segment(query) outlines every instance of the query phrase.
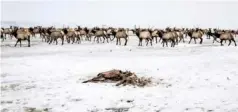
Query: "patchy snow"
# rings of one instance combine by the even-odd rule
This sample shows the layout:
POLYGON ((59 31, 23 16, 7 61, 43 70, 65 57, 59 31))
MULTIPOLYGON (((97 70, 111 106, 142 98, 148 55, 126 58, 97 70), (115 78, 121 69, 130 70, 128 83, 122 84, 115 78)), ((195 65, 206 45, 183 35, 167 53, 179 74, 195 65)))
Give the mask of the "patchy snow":
POLYGON ((134 37, 130 37, 128 46, 116 46, 114 42, 110 43, 98 44, 91 42, 82 42, 82 44, 49 45, 38 39, 32 39, 32 47, 28 48, 26 42, 22 42, 24 47, 11 47, 15 44, 15 40, 7 40, 1 44, 1 99, 2 111, 17 112, 22 112, 24 108, 29 107, 40 108, 38 109, 49 108, 53 112, 111 112, 110 108, 129 108, 129 112, 217 112, 238 112, 238 47, 234 47, 234 43, 230 46, 222 46, 218 43, 212 44, 212 40, 205 40, 202 45, 193 42, 189 45, 186 38, 186 43, 181 43, 174 48, 167 47, 163 48, 161 44, 156 44, 149 46, 138 47, 138 39, 134 37), (116 87, 115 84, 110 84, 80 83, 83 81, 96 76, 98 72, 112 69, 114 68, 133 71, 139 76, 153 77, 153 82, 160 82, 159 84, 149 87, 141 88, 129 86, 121 87, 116 87))

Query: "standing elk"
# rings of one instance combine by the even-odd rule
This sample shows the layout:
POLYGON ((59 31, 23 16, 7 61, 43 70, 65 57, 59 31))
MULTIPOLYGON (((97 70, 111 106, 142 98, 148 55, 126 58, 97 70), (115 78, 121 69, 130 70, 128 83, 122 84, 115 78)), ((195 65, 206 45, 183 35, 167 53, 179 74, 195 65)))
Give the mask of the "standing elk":
POLYGON ((79 36, 75 30, 73 29, 69 29, 63 28, 63 31, 66 37, 67 42, 70 43, 71 39, 72 41, 72 45, 75 41, 75 38, 77 38, 77 42, 80 43, 81 43, 80 37, 79 36))
MULTIPOLYGON (((90 40, 88 35, 89 31, 89 29, 87 27, 83 28, 82 29, 79 25, 77 30, 79 33, 79 37, 82 38, 82 41, 84 36, 86 41, 87 39, 89 41, 90 40)), ((77 38, 77 40, 78 40, 78 39, 77 38)), ((79 41, 80 41, 80 40, 79 39, 79 41)))
POLYGON ((142 43, 143 39, 146 40, 147 43, 146 44, 147 47, 148 45, 149 40, 152 47, 152 35, 151 37, 152 30, 146 29, 142 29, 138 28, 140 29, 136 29, 135 32, 138 38, 139 38, 139 42, 138 46, 142 46, 142 43))
POLYGON ((181 42, 183 39, 183 43, 185 43, 184 36, 183 37, 184 33, 183 35, 183 30, 177 30, 177 32, 176 32, 178 36, 179 40, 178 42, 181 42))
POLYGON ((163 47, 164 47, 165 42, 166 44, 167 48, 168 46, 168 41, 171 41, 171 47, 174 47, 175 45, 175 40, 176 40, 174 36, 173 32, 171 32, 171 31, 168 27, 166 30, 166 32, 165 32, 161 30, 158 32, 159 36, 160 38, 161 36, 163 47))
POLYGON ((211 39, 210 38, 212 35, 212 31, 210 27, 208 30, 205 30, 205 33, 207 37, 207 39, 211 39))
POLYGON ((157 39, 159 36, 158 32, 160 32, 156 29, 152 32, 151 37, 152 35, 152 39, 153 41, 155 37, 156 43, 158 42, 157 39))
POLYGON ((190 37, 189 45, 190 44, 192 39, 194 39, 195 45, 196 43, 196 39, 200 39, 200 44, 202 44, 203 40, 202 35, 203 37, 203 33, 200 29, 196 29, 195 32, 192 28, 192 30, 188 32, 188 36, 190 37))
POLYGON ((116 45, 118 45, 118 41, 121 46, 121 38, 124 38, 125 40, 125 44, 124 44, 126 47, 128 39, 128 35, 124 29, 119 29, 116 33, 115 37, 117 38, 116 45))
POLYGON ((26 40, 28 41, 28 47, 30 47, 30 37, 31 33, 30 33, 29 29, 22 29, 14 28, 12 32, 12 34, 17 40, 15 46, 16 47, 18 42, 20 42, 20 48, 21 46, 21 41, 26 40))
POLYGON ((12 31, 12 26, 9 28, 0 28, 2 29, 2 33, 1 33, 3 37, 2 36, 2 41, 6 40, 7 35, 12 38, 12 33, 13 29, 12 31))
POLYGON ((35 37, 36 37, 36 34, 39 34, 41 38, 42 31, 42 27, 40 26, 36 26, 38 27, 34 27, 32 31, 32 36, 35 37))
POLYGON ((57 39, 60 38, 61 38, 62 42, 62 46, 64 43, 64 32, 62 30, 56 29, 58 30, 48 29, 48 31, 50 39, 49 44, 50 44, 54 41, 55 41, 57 46, 58 42, 57 39))
POLYGON ((226 40, 224 41, 229 40, 229 42, 228 46, 230 46, 232 40, 234 42, 235 46, 237 46, 236 42, 233 36, 230 32, 227 32, 221 33, 216 32, 211 35, 215 38, 213 39, 219 38, 220 39, 220 43, 222 47, 223 45, 223 41, 226 40))
POLYGON ((94 40, 94 42, 96 37, 97 39, 97 43, 99 43, 99 40, 101 36, 103 38, 103 42, 104 44, 106 38, 108 43, 109 42, 108 39, 107 35, 106 34, 105 30, 97 28, 94 28, 92 32, 94 32, 94 37, 95 35, 94 40))
POLYGON ((114 28, 110 27, 109 27, 106 32, 107 37, 109 37, 112 42, 115 38, 117 32, 116 32, 114 28), (111 39, 111 37, 112 37, 112 38, 111 39))
POLYGON ((173 35, 175 40, 175 44, 178 44, 178 38, 179 38, 175 28, 173 28, 171 32, 173 35))

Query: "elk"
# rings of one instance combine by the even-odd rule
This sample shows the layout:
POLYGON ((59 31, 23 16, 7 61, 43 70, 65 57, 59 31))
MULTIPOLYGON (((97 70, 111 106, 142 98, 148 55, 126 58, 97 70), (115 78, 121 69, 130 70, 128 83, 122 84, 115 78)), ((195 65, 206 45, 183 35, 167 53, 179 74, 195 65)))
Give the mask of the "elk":
POLYGON ((157 39, 159 37, 158 32, 160 32, 156 29, 152 32, 151 37, 152 35, 152 39, 153 41, 155 37, 156 43, 158 42, 157 39))
POLYGON ((139 38, 139 42, 138 46, 142 46, 142 43, 143 39, 146 40, 147 43, 146 44, 147 47, 148 45, 149 40, 151 44, 152 47, 152 35, 151 37, 152 30, 146 29, 142 29, 142 31, 139 27, 139 29, 136 29, 135 32, 138 38, 139 38))
POLYGON ((173 32, 170 32, 172 31, 168 28, 167 27, 166 32, 162 31, 162 30, 158 32, 159 36, 160 38, 161 36, 163 47, 164 47, 165 42, 167 47, 168 47, 168 41, 171 41, 171 47, 174 47, 175 45, 175 38, 173 32))
MULTIPOLYGON (((86 41, 87 39, 89 42, 89 38, 88 35, 89 31, 87 27, 83 28, 82 29, 79 25, 77 31, 79 33, 79 37, 83 39, 84 36, 86 41)), ((77 40, 78 40, 78 39, 77 38, 77 40)))
POLYGON ((213 39, 219 38, 220 39, 220 43, 222 47, 223 45, 223 41, 226 40, 224 41, 229 40, 229 42, 228 46, 230 46, 232 40, 234 42, 235 46, 237 46, 236 42, 233 36, 230 32, 227 32, 221 33, 216 32, 211 35, 215 38, 213 39))
POLYGON ((64 43, 64 32, 63 31, 58 29, 59 30, 48 29, 48 31, 50 39, 49 43, 50 45, 53 41, 53 39, 56 43, 57 46, 58 42, 57 39, 60 38, 61 38, 62 42, 62 46, 64 43))
POLYGON ((126 47, 128 39, 128 35, 127 35, 125 30, 123 29, 119 29, 116 33, 115 37, 117 38, 116 45, 118 45, 118 40, 120 45, 121 45, 121 38, 124 38, 125 40, 125 44, 124 44, 126 47))
POLYGON ((8 34, 12 39, 12 33, 13 29, 12 31, 12 26, 9 28, 1 28, 2 32, 1 33, 2 37, 2 41, 4 41, 6 38, 8 34))
POLYGON ((185 43, 185 41, 183 35, 183 31, 179 30, 175 33, 177 33, 179 40, 180 43, 183 39, 183 43, 185 43))
POLYGON ((70 43, 70 40, 72 40, 72 45, 75 41, 75 38, 77 38, 78 43, 82 42, 80 40, 80 38, 77 32, 73 29, 69 29, 63 28, 63 31, 66 37, 67 42, 70 43), (78 40, 78 38, 79 38, 79 39, 78 40))
POLYGON ((194 39, 195 45, 196 43, 196 39, 200 39, 200 44, 202 44, 203 40, 202 35, 203 37, 203 32, 201 30, 197 29, 195 31, 193 30, 190 31, 189 30, 188 35, 190 38, 189 44, 190 44, 192 39, 194 39))
POLYGON ((108 38, 105 31, 103 29, 95 28, 94 28, 92 32, 93 32, 95 37, 94 38, 94 42, 96 37, 97 39, 97 43, 99 43, 99 40, 101 36, 103 38, 103 42, 104 44, 106 38, 108 43, 108 38))
POLYGON ((20 42, 20 48, 21 46, 21 41, 26 40, 28 41, 28 47, 30 47, 30 37, 31 33, 30 33, 29 29, 20 29, 16 28, 12 31, 12 35, 17 39, 15 46, 16 47, 18 42, 20 42))
POLYGON ((36 26, 38 27, 34 27, 32 31, 32 35, 34 38, 36 34, 39 34, 41 38, 42 31, 42 27, 40 26, 36 26))

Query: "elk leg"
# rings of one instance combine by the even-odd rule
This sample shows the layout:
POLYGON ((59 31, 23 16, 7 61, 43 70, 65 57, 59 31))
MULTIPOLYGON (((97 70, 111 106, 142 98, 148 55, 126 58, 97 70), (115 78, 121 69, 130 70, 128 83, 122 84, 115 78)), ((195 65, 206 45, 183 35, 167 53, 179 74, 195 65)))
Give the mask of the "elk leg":
POLYGON ((178 44, 178 37, 176 37, 176 44, 178 44))
POLYGON ((79 37, 78 36, 74 39, 76 39, 76 43, 77 43, 79 39, 78 40, 79 37))
POLYGON ((149 39, 148 41, 148 39, 144 40, 146 41, 146 46, 148 46, 149 39))
POLYGON ((230 46, 231 42, 231 40, 229 40, 229 42, 228 46, 230 46))
POLYGON ((105 37, 103 35, 103 44, 105 41, 105 37))
POLYGON ((2 34, 1 35, 2 43, 4 40, 4 38, 2 34))
POLYGON ((6 39, 6 34, 2 34, 4 35, 3 40, 6 39))
POLYGON ((175 42, 172 38, 171 42, 172 40, 171 44, 171 47, 174 47, 175 46, 175 42))
POLYGON ((78 44, 82 43, 81 42, 81 39, 79 38, 78 44))
POLYGON ((92 36, 88 35, 89 40, 91 43, 91 37, 92 36))
POLYGON ((30 47, 30 35, 28 38, 28 47, 30 47))
POLYGON ((94 38, 94 43, 97 37, 95 35, 94 38))
POLYGON ((142 39, 140 38, 139 37, 139 42, 138 46, 142 45, 141 44, 142 39))
POLYGON ((168 47, 168 41, 166 39, 166 47, 168 47))
POLYGON ((127 44, 128 39, 126 38, 125 37, 125 42, 124 46, 128 45, 127 44))
POLYGON ((88 41, 91 41, 91 39, 89 35, 86 35, 88 39, 88 41))
POLYGON ((161 37, 160 36, 159 42, 162 40, 163 41, 161 37))
POLYGON ((70 43, 70 39, 71 38, 67 37, 66 38, 67 43, 70 43))
POLYGON ((102 41, 101 38, 102 37, 99 37, 100 41, 102 41))
POLYGON ((44 40, 44 37, 41 37, 43 43, 44 40))
POLYGON ((46 43, 46 36, 43 35, 44 40, 46 43))
POLYGON ((47 37, 46 40, 47 43, 51 42, 50 41, 50 37, 47 37))
POLYGON ((121 46, 121 38, 119 38, 119 43, 121 46))
POLYGON ((223 39, 222 38, 220 42, 221 46, 223 46, 222 41, 223 43, 223 39))
POLYGON ((49 40, 49 44, 51 44, 53 40, 53 38, 49 38, 48 42, 49 40))
POLYGON ((116 45, 118 45, 118 43, 119 39, 117 37, 116 41, 116 45))
POLYGON ((75 38, 73 36, 72 41, 72 45, 75 41, 75 38))
POLYGON ((91 39, 88 33, 87 35, 88 41, 91 41, 91 39))
MULTIPOLYGON (((66 37, 66 40, 68 44, 70 44, 71 38, 72 37, 66 37)), ((73 43, 72 42, 72 44, 73 44, 73 43)))
POLYGON ((184 44, 185 42, 185 41, 184 37, 182 37, 183 41, 184 44))
POLYGON ((141 40, 141 45, 139 46, 142 46, 143 40, 142 38, 141 40))
POLYGON ((181 42, 182 38, 180 36, 179 38, 179 42, 181 42))
POLYGON ((100 37, 97 37, 97 43, 99 43, 100 39, 100 37))
POLYGON ((99 39, 96 35, 95 37, 98 44, 99 43, 99 39))
POLYGON ((106 36, 107 40, 107 43, 109 43, 109 41, 110 37, 106 36))
POLYGON ((64 43, 64 37, 61 37, 62 42, 62 46, 64 43))
POLYGON ((81 43, 82 39, 80 37, 78 43, 81 43))
POLYGON ((196 45, 196 39, 194 37, 194 41, 196 45))
POLYGON ((158 37, 155 37, 156 41, 157 44, 159 42, 157 41, 158 39, 158 37))
POLYGON ((190 44, 192 39, 191 37, 190 40, 188 44, 190 44))
POLYGON ((56 45, 58 44, 58 38, 55 39, 56 45))
POLYGON ((21 39, 19 40, 20 44, 20 48, 21 46, 21 39))
POLYGON ((200 44, 202 44, 203 40, 202 36, 200 39, 200 44))
POLYGON ((151 47, 152 45, 152 39, 150 39, 151 47))
POLYGON ((15 46, 16 48, 18 41, 19 43, 19 39, 17 39, 15 46))
POLYGON ((232 38, 233 43, 234 41, 235 46, 237 46, 236 42, 234 38, 232 38))
POLYGON ((113 38, 111 40, 112 42, 115 38, 115 37, 114 35, 113 38))
POLYGON ((164 38, 162 41, 163 46, 164 48, 164 38))

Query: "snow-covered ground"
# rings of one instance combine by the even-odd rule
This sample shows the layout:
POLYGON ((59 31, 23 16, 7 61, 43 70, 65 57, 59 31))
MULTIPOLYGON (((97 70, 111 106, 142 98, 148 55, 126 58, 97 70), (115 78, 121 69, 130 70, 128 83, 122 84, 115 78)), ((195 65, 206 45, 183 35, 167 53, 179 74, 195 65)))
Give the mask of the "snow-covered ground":
POLYGON ((189 46, 187 38, 186 43, 181 43, 174 48, 166 47, 163 48, 161 44, 156 44, 149 46, 138 47, 138 38, 131 37, 127 46, 116 46, 115 42, 98 44, 83 41, 82 44, 49 45, 38 39, 32 39, 32 47, 26 47, 27 42, 23 42, 23 47, 13 47, 15 40, 8 40, 2 43, 1 48, 1 98, 2 112, 21 112, 27 107, 33 107, 38 109, 49 108, 53 112, 111 112, 110 108, 129 108, 128 112, 238 112, 238 47, 235 47, 233 43, 228 48, 227 43, 223 47, 218 43, 212 44, 212 40, 205 39, 202 45, 192 42, 189 46), (98 72, 112 69, 114 68, 133 71, 139 76, 153 77, 153 81, 159 84, 143 88, 129 86, 121 87, 117 87, 111 83, 80 83, 83 81, 96 76, 98 72))

